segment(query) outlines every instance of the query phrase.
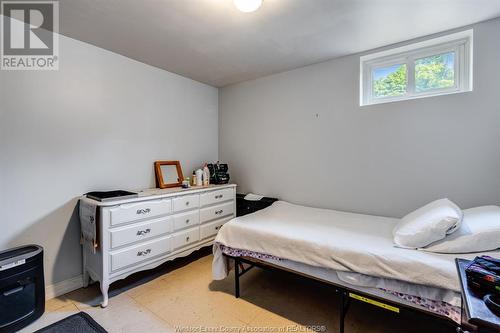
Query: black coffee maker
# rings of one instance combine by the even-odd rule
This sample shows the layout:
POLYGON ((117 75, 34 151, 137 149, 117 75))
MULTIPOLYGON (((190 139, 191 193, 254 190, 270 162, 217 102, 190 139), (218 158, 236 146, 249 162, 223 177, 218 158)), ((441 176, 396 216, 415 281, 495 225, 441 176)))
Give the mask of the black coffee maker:
POLYGON ((230 178, 228 171, 228 165, 217 162, 218 163, 212 164, 208 164, 207 166, 209 170, 210 174, 210 183, 213 184, 226 184, 229 182, 230 178))

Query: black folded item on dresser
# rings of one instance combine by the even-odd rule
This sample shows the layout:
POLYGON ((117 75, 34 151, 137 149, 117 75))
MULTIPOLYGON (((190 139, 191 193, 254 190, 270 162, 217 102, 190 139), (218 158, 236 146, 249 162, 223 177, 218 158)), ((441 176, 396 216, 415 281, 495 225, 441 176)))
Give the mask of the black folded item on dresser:
POLYGON ((90 199, 91 199, 102 202, 111 201, 119 199, 126 199, 138 197, 138 193, 122 190, 114 190, 112 191, 97 191, 89 192, 85 195, 90 199))
POLYGON ((500 260, 489 256, 481 256, 475 258, 468 266, 465 270, 468 283, 470 286, 483 292, 492 292, 500 295, 500 260))

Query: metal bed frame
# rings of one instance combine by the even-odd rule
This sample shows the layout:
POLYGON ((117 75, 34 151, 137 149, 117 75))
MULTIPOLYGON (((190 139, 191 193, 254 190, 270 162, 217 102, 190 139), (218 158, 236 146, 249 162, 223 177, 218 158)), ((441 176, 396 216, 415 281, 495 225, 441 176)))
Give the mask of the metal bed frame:
POLYGON ((339 332, 344 333, 345 327, 345 320, 351 301, 358 301, 370 304, 398 314, 409 313, 413 314, 417 313, 425 315, 432 319, 445 323, 456 329, 457 332, 461 332, 476 331, 476 327, 464 322, 460 325, 449 318, 424 309, 415 308, 405 304, 375 296, 370 294, 335 283, 273 264, 262 260, 251 257, 238 257, 222 254, 226 257, 234 261, 234 266, 235 272, 234 276, 235 290, 235 297, 240 298, 240 277, 254 267, 258 267, 264 269, 271 269, 283 271, 311 279, 333 286, 336 293, 340 294, 341 299, 339 319, 339 332), (249 265, 246 269, 243 264, 249 265))

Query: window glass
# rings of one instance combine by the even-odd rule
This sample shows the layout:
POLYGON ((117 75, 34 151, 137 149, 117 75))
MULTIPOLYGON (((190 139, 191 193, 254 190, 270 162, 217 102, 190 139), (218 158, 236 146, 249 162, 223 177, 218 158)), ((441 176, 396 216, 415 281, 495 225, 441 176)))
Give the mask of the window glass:
POLYGON ((413 99, 473 91, 473 46, 473 30, 467 30, 456 33, 380 51, 375 53, 367 54, 360 57, 360 106, 374 104, 378 104, 413 99))
POLYGON ((375 68, 373 71, 373 96, 376 98, 381 98, 399 96, 405 95, 407 91, 407 68, 406 64, 398 64, 387 67, 375 68))
POLYGON ((448 53, 434 55, 418 59, 415 62, 415 88, 416 92, 422 92, 434 89, 441 89, 453 87, 455 84, 455 52, 450 52, 448 53))

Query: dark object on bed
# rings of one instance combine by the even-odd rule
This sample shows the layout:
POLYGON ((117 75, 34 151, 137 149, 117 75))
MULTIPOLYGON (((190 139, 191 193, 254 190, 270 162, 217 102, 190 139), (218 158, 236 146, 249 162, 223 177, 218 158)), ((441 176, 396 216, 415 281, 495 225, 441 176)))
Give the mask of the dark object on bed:
POLYGON ((468 284, 473 288, 481 291, 500 295, 500 260, 487 256, 480 256, 471 261, 465 270, 468 284))
POLYGON ((254 267, 258 267, 264 269, 271 269, 284 271, 321 282, 332 286, 341 298, 339 321, 339 332, 344 333, 344 323, 351 301, 357 301, 362 302, 385 309, 394 313, 401 314, 411 314, 418 313, 426 315, 426 318, 436 320, 450 326, 450 328, 455 328, 457 332, 465 332, 462 327, 469 329, 472 328, 466 323, 461 327, 448 317, 439 315, 423 308, 419 309, 408 306, 408 305, 365 293, 358 290, 352 289, 346 286, 323 280, 313 276, 287 269, 259 259, 250 257, 235 257, 224 254, 222 255, 234 260, 235 274, 235 297, 240 298, 240 277, 254 267))
POLYGON ((0 252, 0 333, 15 332, 30 324, 37 319, 44 313, 45 307, 45 293, 43 263, 43 247, 36 245, 29 245, 0 252))
POLYGON ((224 164, 218 162, 214 164, 208 164, 207 166, 209 170, 210 174, 210 183, 213 184, 226 184, 230 181, 230 176, 228 172, 228 164, 224 164))
POLYGON ((90 316, 87 313, 81 312, 70 316, 37 331, 34 333, 101 333, 107 333, 107 331, 102 327, 90 316))
POLYGON ((243 216, 263 209, 268 207, 279 199, 275 198, 265 197, 257 201, 245 200, 245 194, 236 194, 236 206, 237 216, 243 216))
POLYGON ((492 311, 484 301, 485 292, 471 286, 467 281, 466 270, 470 265, 471 261, 462 259, 456 259, 457 270, 460 278, 461 290, 463 302, 463 307, 464 311, 463 316, 466 321, 470 324, 478 327, 478 332, 500 332, 500 317, 492 311))
POLYGON ((90 192, 86 194, 87 198, 102 202, 113 201, 113 200, 122 199, 126 199, 138 197, 138 193, 121 190, 114 190, 112 191, 96 191, 90 192))

